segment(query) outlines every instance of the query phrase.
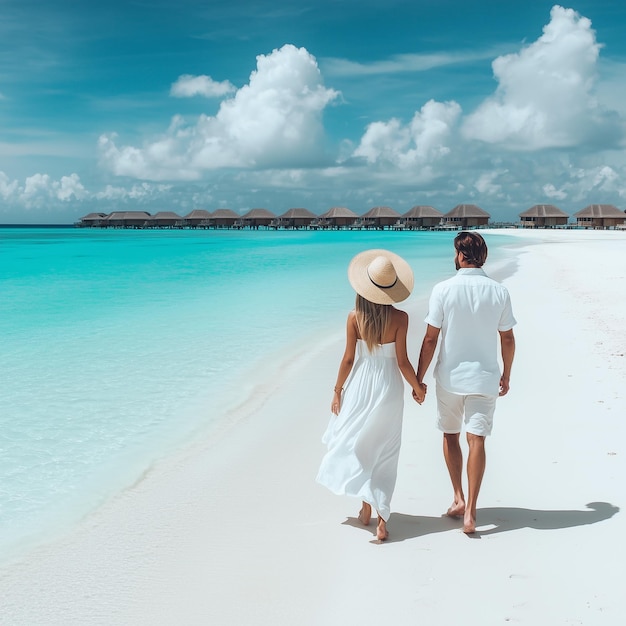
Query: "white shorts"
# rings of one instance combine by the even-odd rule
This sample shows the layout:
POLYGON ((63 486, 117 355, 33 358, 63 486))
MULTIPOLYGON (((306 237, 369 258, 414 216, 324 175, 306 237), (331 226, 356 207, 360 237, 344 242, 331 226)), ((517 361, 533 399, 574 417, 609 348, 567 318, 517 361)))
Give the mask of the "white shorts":
POLYGON ((438 429, 447 434, 460 433, 464 421, 466 432, 476 435, 485 437, 491 434, 497 396, 493 396, 476 394, 464 395, 452 393, 446 390, 437 383, 436 390, 438 417, 438 429))

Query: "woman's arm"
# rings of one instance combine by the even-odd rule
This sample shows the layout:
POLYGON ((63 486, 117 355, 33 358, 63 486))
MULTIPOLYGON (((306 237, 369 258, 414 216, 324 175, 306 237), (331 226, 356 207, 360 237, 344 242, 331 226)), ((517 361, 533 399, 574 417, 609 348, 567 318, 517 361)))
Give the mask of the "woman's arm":
POLYGON ((345 382, 353 367, 355 355, 357 336, 356 316, 353 310, 348 316, 346 331, 346 344, 344 354, 341 361, 334 389, 333 398, 331 404, 331 411, 337 416, 341 407, 341 393, 345 382))
POLYGON ((399 368, 402 374, 405 379, 413 389, 413 397, 420 404, 424 401, 426 390, 425 386, 419 383, 414 369, 408 357, 407 350, 408 315, 402 311, 396 311, 395 315, 397 318, 397 328, 395 337, 396 355, 399 368))

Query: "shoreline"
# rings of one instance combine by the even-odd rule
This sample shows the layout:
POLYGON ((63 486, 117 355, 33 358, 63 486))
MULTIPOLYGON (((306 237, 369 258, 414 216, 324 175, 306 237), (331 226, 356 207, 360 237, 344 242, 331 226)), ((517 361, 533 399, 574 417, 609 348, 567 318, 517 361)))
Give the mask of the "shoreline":
MULTIPOLYGON (((423 408, 405 396, 405 422, 398 484, 393 501, 389 545, 371 545, 367 531, 354 522, 359 503, 332 495, 313 483, 323 449, 320 438, 328 418, 329 393, 343 347, 343 328, 300 359, 296 353, 281 377, 253 383, 264 394, 216 436, 204 439, 154 466, 141 481, 116 496, 63 537, 0 569, 0 623, 57 624, 294 623, 322 625, 388 618, 402 625, 415 610, 426 624, 447 624, 449 584, 460 590, 460 600, 469 603, 468 622, 480 626, 501 623, 505 618, 533 625, 543 618, 553 623, 613 624, 625 607, 618 590, 624 523, 617 510, 626 458, 623 421, 626 338, 618 334, 626 318, 626 280, 622 268, 626 234, 613 231, 547 231, 521 232, 517 271, 503 277, 513 299, 518 347, 510 394, 498 406, 479 509, 480 542, 466 539, 453 521, 441 518, 450 495, 433 416, 434 384, 423 408), (476 559, 475 574, 492 587, 494 602, 486 608, 463 583, 470 570, 450 571, 450 559, 476 559), (370 602, 374 593, 387 597, 383 607, 370 602), (572 544, 582 569, 570 567, 572 544), (610 563, 604 555, 618 551, 610 563)), ((409 354, 415 366, 423 329, 422 299, 410 304, 409 354)))
MULTIPOLYGON (((263 311, 253 326, 256 337, 236 328, 246 321, 247 313, 237 314, 227 320, 224 330, 239 350, 239 358, 227 353, 227 346, 211 340, 203 351, 188 350, 186 354, 163 359, 175 350, 176 346, 169 345, 169 332, 155 347, 152 363, 141 362, 141 355, 151 354, 149 334, 140 328, 145 337, 132 348, 133 344, 112 340, 101 346, 91 340, 91 328, 80 327, 79 339, 90 338, 88 350, 96 356, 90 362, 99 363, 102 355, 112 360, 119 349, 129 355, 136 350, 137 358, 129 364, 144 376, 131 386, 126 384, 128 377, 116 373, 126 368, 91 367, 87 359, 80 371, 81 357, 75 353, 58 368, 57 384, 41 390, 40 396, 56 397, 60 415, 52 414, 42 424, 54 424, 55 419, 64 422, 62 397, 71 400, 63 390, 91 385, 94 378, 105 380, 113 395, 95 392, 89 395, 85 416, 108 413, 108 420, 95 421, 93 431, 112 425, 110 436, 105 438, 101 447, 93 446, 94 455, 89 455, 89 444, 76 446, 74 458, 85 457, 85 474, 74 481, 70 471, 66 489, 62 489, 63 481, 55 480, 61 473, 56 470, 64 462, 63 433, 56 433, 56 448, 52 446, 48 454, 54 457, 57 448, 60 454, 51 468, 50 496, 34 497, 31 510, 39 504, 39 512, 29 516, 28 507, 30 491, 41 486, 40 493, 46 494, 48 484, 37 485, 38 475, 36 466, 32 474, 25 465, 23 490, 8 481, 5 499, 14 503, 17 516, 10 515, 10 508, 5 509, 0 540, 0 561, 24 552, 24 548, 47 542, 101 506, 117 493, 139 481, 154 463, 175 453, 180 448, 223 428, 236 419, 239 405, 246 402, 246 396, 259 393, 252 388, 264 377, 269 379, 269 384, 262 385, 261 394, 267 394, 273 380, 279 380, 279 376, 268 376, 272 368, 289 367, 289 361, 303 353, 303 342, 316 345, 327 338, 329 327, 340 336, 343 332, 345 295, 352 301, 349 286, 342 280, 336 280, 338 263, 332 261, 326 265, 334 267, 332 274, 317 272, 311 279, 315 292, 328 289, 330 305, 308 305, 308 296, 298 298, 298 302, 272 323, 262 323, 263 311), (119 430, 126 435, 125 423, 138 434, 137 442, 118 452, 115 447, 115 433, 119 430), (143 393, 135 391, 153 384, 156 379, 164 382, 159 387, 160 399, 143 393), (117 451, 112 458, 97 455, 106 445, 117 451), (81 373, 87 369, 93 369, 91 380, 81 381, 81 373), (191 383, 192 376, 181 376, 179 372, 188 371, 192 374, 195 367, 199 369, 191 383), (139 441, 139 430, 144 422, 147 426, 143 440, 139 441), (137 408, 136 416, 127 408, 134 399, 137 408), (300 310, 304 312, 309 323, 302 326, 300 310), (20 501, 25 503, 26 515, 20 516, 20 501), (227 363, 227 371, 220 365, 223 354, 227 363), (97 459, 89 465, 89 458, 97 459), (60 499, 54 496, 61 491, 60 499)), ((334 232, 332 237, 307 235, 303 238, 319 246, 321 240, 340 244, 339 253, 346 256, 346 246, 357 248, 363 240, 365 246, 376 246, 378 241, 386 241, 388 246, 402 245, 402 240, 410 239, 412 248, 419 251, 423 246, 419 243, 413 248, 413 241, 423 242, 426 249, 430 251, 430 237, 391 237, 378 233, 361 238, 348 237, 355 242, 346 245, 334 232)), ((12 414, 11 403, 15 408, 14 424, 28 424, 32 414, 25 414, 27 402, 21 398, 12 403, 5 397, 6 415, 12 414)), ((33 332, 45 340, 48 333, 45 325, 35 318, 24 338, 25 343, 33 339, 33 332)), ((66 320, 61 327, 60 340, 78 347, 76 327, 64 336, 64 327, 71 326, 66 320)), ((115 317, 101 316, 108 325, 105 333, 118 337, 115 317)), ((180 306, 175 308, 179 313, 169 315, 171 328, 187 318, 180 306)), ((8 380, 12 389, 27 388, 40 377, 33 373, 32 382, 8 380)), ((19 453, 5 459, 5 468, 20 467, 19 453)), ((303 241, 301 233, 285 233, 279 239, 303 241)), ((441 267, 441 246, 434 244, 432 257, 441 267)), ((198 239, 197 233, 182 233, 181 243, 198 239)), ((202 322, 202 313, 192 306, 189 310, 193 319, 202 322)), ((171 237, 156 238, 167 251, 171 237)), ((135 312, 134 321, 143 320, 151 311, 145 310, 138 316, 135 312)), ((307 264, 300 262, 294 276, 306 270, 307 264)), ((61 239, 78 234, 70 231, 63 231, 61 239)), ((223 235, 239 237, 239 233, 225 233, 217 233, 221 240, 223 235)), ((34 420, 33 431, 45 435, 34 420)), ((189 343, 189 331, 178 338, 189 343)), ((255 306, 264 306, 255 292, 255 306)), ((14 341, 12 354, 17 354, 18 341, 14 341)), ((83 302, 91 302, 91 294, 87 292, 83 302)), ((88 309, 80 318, 85 319, 91 315, 88 309)), ((203 335, 205 339, 212 333, 210 327, 203 335)), ((289 254, 288 248, 279 248, 282 254, 289 254)), ((94 265, 102 251, 93 255, 94 265)), ((134 237, 132 233, 125 233, 123 238, 134 237)), ((257 240, 255 236, 246 236, 249 241, 257 240)), ((239 290, 244 294, 247 288, 242 285, 239 290)), ((27 360, 23 358, 20 365, 26 366, 27 360)), ((269 309, 275 309, 276 305, 270 302, 269 309)), ((237 311, 245 311, 245 307, 238 307, 237 311)), ((175 287, 169 283, 170 292, 175 287)), ((206 239, 201 232, 199 239, 206 239)), ((37 447, 36 441, 30 447, 37 447)))

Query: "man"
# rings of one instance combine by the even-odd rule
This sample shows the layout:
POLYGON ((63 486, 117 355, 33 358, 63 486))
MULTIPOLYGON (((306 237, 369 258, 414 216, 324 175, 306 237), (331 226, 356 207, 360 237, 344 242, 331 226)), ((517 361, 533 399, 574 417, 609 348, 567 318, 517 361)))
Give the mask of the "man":
POLYGON ((457 275, 436 285, 432 292, 426 319, 427 329, 422 343, 416 377, 421 384, 434 355, 440 333, 441 344, 435 369, 438 427, 443 433, 443 450, 454 493, 454 499, 446 514, 452 517, 463 517, 463 532, 472 534, 476 528, 476 504, 485 468, 485 437, 491 434, 496 398, 509 392, 509 380, 515 349, 515 341, 512 328, 515 324, 508 292, 505 287, 487 276, 482 268, 487 256, 487 247, 482 236, 474 232, 460 232, 454 240, 457 275), (469 452, 467 465, 468 497, 466 502, 462 486, 463 457, 460 444, 460 434, 464 420, 469 452), (500 337, 503 370, 501 374, 497 354, 498 333, 500 337))

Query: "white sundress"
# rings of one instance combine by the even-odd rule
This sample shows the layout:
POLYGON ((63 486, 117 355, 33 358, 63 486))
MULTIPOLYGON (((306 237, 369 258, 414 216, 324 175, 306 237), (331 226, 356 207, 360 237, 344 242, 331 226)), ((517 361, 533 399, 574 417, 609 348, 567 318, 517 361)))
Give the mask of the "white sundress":
POLYGON ((404 383, 397 363, 395 342, 380 345, 370 354, 365 341, 358 339, 357 343, 354 366, 344 388, 339 416, 332 416, 322 440, 328 446, 328 451, 322 460, 316 480, 337 495, 347 495, 357 497, 371 505, 386 522, 390 515, 390 503, 396 483, 398 461, 400 449, 404 398, 404 383))

